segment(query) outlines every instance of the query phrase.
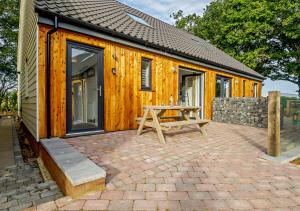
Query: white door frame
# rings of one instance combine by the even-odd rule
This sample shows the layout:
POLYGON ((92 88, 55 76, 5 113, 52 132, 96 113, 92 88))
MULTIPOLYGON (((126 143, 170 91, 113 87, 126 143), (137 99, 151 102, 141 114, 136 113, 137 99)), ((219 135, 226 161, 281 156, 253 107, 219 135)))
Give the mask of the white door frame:
MULTIPOLYGON (((186 68, 182 67, 179 67, 178 77, 182 77, 182 75, 180 75, 180 71, 184 71, 189 72, 196 74, 198 74, 200 77, 200 94, 199 92, 200 96, 200 103, 199 101, 201 108, 201 114, 200 118, 204 118, 205 114, 204 113, 205 109, 204 108, 205 106, 204 101, 205 103, 204 99, 205 89, 204 91, 205 87, 204 85, 205 79, 205 73, 203 71, 199 71, 186 68)), ((179 82, 178 85, 178 91, 180 87, 179 86, 179 82)))

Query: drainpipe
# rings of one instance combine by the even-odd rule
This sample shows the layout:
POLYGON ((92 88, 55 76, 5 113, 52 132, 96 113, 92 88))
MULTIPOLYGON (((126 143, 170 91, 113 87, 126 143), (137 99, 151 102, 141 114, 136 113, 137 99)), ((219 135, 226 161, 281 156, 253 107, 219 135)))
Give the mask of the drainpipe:
POLYGON ((58 20, 57 16, 55 16, 54 21, 54 28, 53 28, 47 32, 47 55, 46 78, 46 102, 47 128, 47 137, 50 138, 51 136, 51 106, 50 93, 51 79, 50 81, 51 71, 51 35, 57 31, 58 27, 58 20))

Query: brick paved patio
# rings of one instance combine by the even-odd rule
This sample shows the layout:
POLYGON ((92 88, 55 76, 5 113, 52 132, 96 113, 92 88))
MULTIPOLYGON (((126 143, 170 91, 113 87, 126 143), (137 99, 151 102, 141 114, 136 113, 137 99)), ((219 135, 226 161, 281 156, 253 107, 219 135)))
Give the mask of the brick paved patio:
POLYGON ((299 166, 288 164, 281 165, 260 159, 260 155, 265 152, 267 130, 236 125, 232 125, 212 122, 208 127, 208 135, 205 139, 193 126, 179 133, 167 133, 166 137, 167 145, 160 144, 156 134, 151 130, 140 136, 136 136, 136 131, 126 131, 68 139, 68 142, 96 163, 106 169, 108 174, 106 191, 90 194, 76 200, 72 200, 67 197, 54 202, 50 202, 39 207, 40 210, 50 209, 71 210, 195 210, 268 209, 300 210, 300 170, 299 166))

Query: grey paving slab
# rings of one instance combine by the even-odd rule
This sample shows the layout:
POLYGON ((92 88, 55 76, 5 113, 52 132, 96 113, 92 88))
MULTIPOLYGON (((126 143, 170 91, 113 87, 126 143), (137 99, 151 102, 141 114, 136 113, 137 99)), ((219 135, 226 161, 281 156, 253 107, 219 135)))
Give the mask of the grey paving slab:
POLYGON ((70 148, 70 146, 64 142, 59 140, 60 139, 54 138, 52 139, 45 139, 41 140, 41 142, 47 151, 48 149, 50 154, 51 150, 52 149, 57 149, 70 148))
POLYGON ((91 161, 62 139, 54 138, 55 139, 41 140, 42 145, 66 176, 68 178, 72 185, 76 186, 85 183, 106 177, 106 173, 105 170, 91 161))
POLYGON ((71 148, 60 148, 56 149, 54 152, 54 149, 51 153, 56 156, 63 155, 71 153, 74 153, 74 150, 71 148))

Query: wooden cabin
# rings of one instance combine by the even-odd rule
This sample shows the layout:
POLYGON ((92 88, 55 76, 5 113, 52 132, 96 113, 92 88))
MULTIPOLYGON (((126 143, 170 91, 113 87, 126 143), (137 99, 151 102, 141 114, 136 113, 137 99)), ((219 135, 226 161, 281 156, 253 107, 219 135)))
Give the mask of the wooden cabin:
POLYGON ((260 97, 264 77, 212 45, 208 42, 115 0, 89 0, 83 1, 21 0, 19 44, 18 52, 19 92, 19 113, 24 124, 36 140, 48 137, 66 137, 76 135, 83 135, 95 133, 133 129, 138 128, 134 118, 142 116, 143 111, 143 105, 169 105, 171 97, 176 104, 201 106, 200 116, 211 120, 212 114, 212 100, 216 97, 260 97))

